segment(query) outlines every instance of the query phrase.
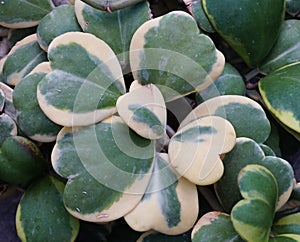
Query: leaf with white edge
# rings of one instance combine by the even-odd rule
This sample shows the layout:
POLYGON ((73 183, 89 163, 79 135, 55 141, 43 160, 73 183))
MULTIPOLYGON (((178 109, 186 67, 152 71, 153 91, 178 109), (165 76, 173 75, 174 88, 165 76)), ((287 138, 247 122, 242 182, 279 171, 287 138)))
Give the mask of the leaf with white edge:
POLYGON ((143 232, 143 231, 154 230, 164 234, 175 235, 181 234, 192 228, 197 219, 198 213, 198 198, 196 185, 187 181, 184 177, 179 178, 176 172, 170 167, 168 155, 165 153, 161 153, 156 155, 153 172, 147 189, 140 203, 129 213, 124 217, 129 226, 135 230, 143 232))
POLYGON ((49 45, 54 38, 64 33, 74 31, 82 31, 78 23, 75 15, 74 6, 72 5, 60 5, 52 10, 52 11, 42 18, 37 28, 37 33, 38 41, 42 49, 46 51, 48 50, 49 45))
POLYGON ((253 1, 243 0, 238 1, 232 0, 203 0, 202 3, 209 20, 218 34, 238 53, 248 66, 254 66, 260 63, 266 56, 276 41, 279 34, 281 25, 284 19, 285 13, 285 0, 251 0, 253 1))
POLYGON ((0 90, 0 112, 2 112, 4 108, 5 102, 5 94, 3 90, 1 88, 0 90))
MULTIPOLYGON (((106 11, 109 13, 110 13, 113 11, 118 10, 132 6, 140 2, 145 1, 143 0, 115 0, 111 1, 103 0, 83 0, 83 1, 92 6, 98 9, 106 11)), ((76 3, 76 0, 75 1, 76 3)))
POLYGON ((300 240, 300 235, 288 234, 284 234, 286 235, 282 235, 276 236, 275 238, 271 238, 270 237, 269 242, 299 242, 300 240))
POLYGON ((223 71, 221 75, 218 77, 216 81, 207 88, 197 93, 196 98, 197 103, 199 104, 207 99, 222 95, 239 95, 244 96, 246 92, 246 89, 245 84, 242 77, 238 71, 231 65, 228 63, 226 63, 223 71))
POLYGON ((13 99, 12 97, 13 93, 13 89, 6 84, 2 82, 0 82, 0 89, 4 94, 5 98, 5 102, 4 109, 1 111, 3 112, 10 116, 15 122, 16 119, 16 111, 13 103, 13 99))
POLYGON ((29 182, 43 174, 47 167, 47 163, 45 161, 39 148, 30 140, 20 136, 10 136, 4 140, 0 149, 0 178, 1 180, 15 185, 29 182))
POLYGON ((168 150, 171 164, 178 173, 190 181, 199 185, 207 185, 215 183, 222 177, 224 169, 220 155, 229 152, 234 147, 236 138, 235 132, 233 126, 226 120, 220 117, 214 116, 207 116, 209 117, 198 118, 181 129, 171 138, 168 150))
POLYGON ((75 241, 79 231, 79 221, 69 214, 64 207, 62 196, 64 188, 64 183, 51 176, 46 176, 33 184, 25 191, 18 206, 16 216, 16 222, 17 234, 22 241, 44 241, 53 242, 60 241, 71 242, 75 241))
POLYGON ((230 212, 235 203, 239 201, 241 197, 238 187, 237 180, 238 175, 241 169, 247 165, 254 164, 262 165, 271 171, 277 182, 278 186, 278 198, 276 210, 283 206, 288 200, 292 192, 293 188, 294 173, 290 164, 286 161, 280 158, 271 156, 265 156, 264 152, 258 143, 248 138, 237 138, 235 146, 230 152, 226 154, 223 160, 224 168, 224 175, 215 185, 215 190, 219 200, 226 212, 230 212))
POLYGON ((24 38, 15 45, 8 54, 2 68, 3 74, 5 78, 5 81, 7 84, 15 86, 19 81, 31 71, 41 62, 47 61, 47 57, 45 52, 41 49, 37 41, 37 35, 33 34, 24 38))
POLYGON ((27 0, 19 1, 5 0, 0 1, 0 25, 9 28, 25 28, 34 26, 38 25, 39 21, 44 16, 51 11, 54 6, 51 0, 27 0))
POLYGON ((271 128, 270 123, 262 107, 256 102, 250 98, 238 95, 226 95, 222 96, 218 96, 207 100, 199 105, 180 123, 180 129, 190 122, 200 117, 203 117, 209 115, 219 116, 224 118, 228 120, 233 126, 236 132, 237 137, 247 137, 253 139, 259 143, 263 143, 268 137, 270 133, 271 128))
POLYGON ((28 75, 21 80, 17 85, 14 90, 13 95, 13 102, 17 112, 17 123, 19 128, 29 137, 33 140, 41 142, 51 142, 55 141, 57 134, 62 127, 51 121, 43 112, 40 108, 37 98, 37 92, 36 92, 38 83, 46 76, 46 72, 50 72, 48 63, 41 63, 28 75))
POLYGON ((239 189, 244 199, 238 202, 233 208, 231 212, 231 220, 235 229, 243 239, 247 241, 268 242, 269 240, 269 236, 274 217, 278 193, 277 183, 276 180, 270 171, 265 167, 258 165, 248 165, 240 171, 238 178, 239 189))
POLYGON ((192 242, 205 242, 209 241, 220 242, 228 241, 235 242, 241 242, 243 241, 236 231, 234 229, 229 215, 224 213, 218 212, 208 212, 201 217, 198 221, 194 227, 192 231, 192 242))
POLYGON ((293 16, 297 15, 300 11, 300 2, 297 0, 286 0, 286 11, 293 16))
POLYGON ((54 122, 63 126, 74 126, 89 125, 100 121, 116 112, 116 102, 119 97, 125 93, 125 86, 121 68, 117 58, 109 46, 103 41, 91 34, 78 32, 69 32, 56 37, 51 43, 48 50, 48 56, 52 70, 43 80, 39 82, 37 90, 37 96, 39 104, 46 116, 54 122))
POLYGON ((146 232, 141 235, 136 242, 190 242, 191 240, 190 235, 191 237, 190 232, 185 233, 178 235, 168 235, 161 233, 153 231, 148 231, 150 232, 146 232))
POLYGON ((282 123, 297 133, 300 133, 300 97, 299 93, 300 87, 300 61, 292 64, 285 66, 273 72, 259 81, 259 90, 264 101, 267 107, 276 118, 282 123))
POLYGON ((281 218, 273 225, 272 230, 272 231, 276 236, 281 235, 291 234, 298 235, 300 236, 300 222, 299 224, 300 218, 300 213, 295 213, 283 217, 281 218))
POLYGON ((260 66, 260 70, 266 73, 270 73, 275 70, 289 64, 300 61, 300 20, 291 19, 285 21, 282 26, 280 34, 275 44, 268 55, 260 66))
POLYGON ((116 104, 117 109, 120 116, 128 126, 141 136, 145 138, 152 139, 159 139, 163 137, 165 133, 167 116, 166 108, 164 100, 162 95, 159 89, 153 84, 150 84, 145 86, 141 86, 119 97, 116 104))
POLYGON ((107 43, 112 49, 116 54, 119 60, 123 70, 128 73, 129 61, 129 48, 131 39, 137 28, 145 22, 150 19, 150 9, 147 1, 143 1, 140 3, 133 6, 110 13, 106 12, 92 7, 80 0, 75 0, 75 8, 76 16, 81 27, 83 31, 93 34, 107 43))
POLYGON ((0 146, 6 137, 17 135, 17 126, 13 119, 8 115, 4 113, 3 112, 0 116, 0 146))
POLYGON ((173 11, 167 14, 148 21, 139 27, 133 36, 130 46, 130 63, 134 79, 139 81, 143 85, 151 83, 156 84, 161 91, 166 101, 170 101, 191 93, 205 89, 208 86, 222 73, 224 67, 225 61, 223 54, 217 50, 212 40, 206 35, 200 33, 196 22, 192 16, 182 11, 173 11))
POLYGON ((113 116, 97 124, 73 129, 69 128, 63 128, 59 134, 51 156, 52 164, 55 171, 61 176, 68 179, 64 193, 64 202, 67 209, 72 215, 80 219, 93 222, 108 222, 119 218, 123 216, 133 209, 140 201, 146 189, 150 179, 153 166, 154 153, 154 142, 143 138, 139 136, 128 128, 121 118, 113 116))

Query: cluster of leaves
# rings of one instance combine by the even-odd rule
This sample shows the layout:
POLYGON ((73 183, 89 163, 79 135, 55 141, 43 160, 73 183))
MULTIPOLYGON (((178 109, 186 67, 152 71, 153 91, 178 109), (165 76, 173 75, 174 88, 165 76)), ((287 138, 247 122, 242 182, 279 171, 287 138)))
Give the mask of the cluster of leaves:
POLYGON ((12 30, 9 39, 13 46, 10 51, 0 62, 1 77, 0 88, 0 179, 7 184, 27 187, 17 209, 16 220, 17 233, 22 241, 75 241, 78 234, 81 221, 108 223, 123 218, 132 229, 144 233, 137 241, 177 240, 182 241, 299 241, 300 234, 299 197, 299 186, 295 180, 292 166, 282 158, 275 126, 271 124, 262 104, 292 136, 299 140, 300 128, 299 106, 300 74, 300 21, 291 17, 297 15, 300 8, 295 1, 242 1, 206 0, 186 3, 190 12, 173 11, 153 19, 148 1, 113 1, 75 0, 56 8, 50 0, 4 1, 0 3, 0 25, 11 29, 23 28, 25 37, 14 43, 18 30, 12 30), (253 93, 246 90, 245 83, 239 72, 216 47, 212 35, 217 35, 239 55, 245 65, 257 71, 254 75, 262 75, 255 94, 259 101, 252 100, 253 93), (212 185, 222 210, 202 215, 197 188, 212 185), (167 111, 171 112, 180 123, 175 133, 170 126, 167 111), (45 144, 50 144, 50 155, 41 151, 45 144), (192 100, 197 105, 192 109, 188 100, 192 100))

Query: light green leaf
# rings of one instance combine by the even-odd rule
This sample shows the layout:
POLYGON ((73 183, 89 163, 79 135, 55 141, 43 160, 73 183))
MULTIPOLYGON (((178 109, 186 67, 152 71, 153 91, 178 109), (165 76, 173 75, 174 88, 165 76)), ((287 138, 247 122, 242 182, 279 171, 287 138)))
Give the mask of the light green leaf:
POLYGON ((203 0, 202 2, 205 11, 211 23, 220 36, 234 49, 249 66, 254 66, 260 63, 266 56, 274 44, 278 36, 285 14, 285 0, 254 0, 250 1, 246 0, 241 0, 237 2, 234 0, 203 0))
POLYGON ((273 226, 272 231, 275 235, 281 235, 290 234, 299 235, 300 237, 300 225, 299 220, 300 222, 300 213, 293 213, 295 214, 288 215, 283 217, 277 221, 276 222, 273 226))
POLYGON ((25 192, 17 208, 16 223, 17 232, 20 239, 24 242, 44 241, 53 242, 60 241, 71 242, 75 241, 79 231, 79 221, 72 216, 65 210, 62 198, 64 188, 64 184, 56 178, 50 176, 46 176, 29 187, 25 192))
POLYGON ((166 101, 170 101, 178 98, 184 95, 205 89, 208 86, 222 73, 225 62, 223 54, 217 50, 211 39, 206 35, 200 33, 196 21, 188 14, 182 11, 173 11, 165 15, 148 21, 138 28, 133 36, 130 47, 130 63, 134 78, 144 85, 151 83, 156 84, 161 91, 166 101))

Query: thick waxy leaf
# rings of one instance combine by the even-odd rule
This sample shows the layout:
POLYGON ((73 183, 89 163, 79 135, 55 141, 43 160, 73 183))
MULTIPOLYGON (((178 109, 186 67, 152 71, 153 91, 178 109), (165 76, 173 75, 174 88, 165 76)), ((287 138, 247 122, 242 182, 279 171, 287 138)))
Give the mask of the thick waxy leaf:
POLYGON ((36 91, 38 83, 45 77, 46 73, 51 70, 42 70, 49 67, 49 63, 42 63, 35 68, 31 73, 21 80, 15 88, 13 94, 13 102, 15 107, 17 111, 17 123, 19 127, 27 136, 36 141, 45 142, 50 142, 55 141, 57 133, 59 132, 62 127, 54 123, 49 119, 45 115, 40 108, 37 99, 37 93, 36 91))
POLYGON ((300 87, 300 62, 297 62, 284 67, 279 69, 260 80, 259 85, 259 89, 263 99, 265 103, 268 108, 277 119, 289 128, 296 132, 296 133, 300 133, 300 97, 299 93, 300 87))
POLYGON ((273 123, 275 122, 270 122, 271 126, 271 132, 268 138, 264 143, 264 144, 268 146, 275 152, 276 156, 281 157, 280 139, 279 133, 278 129, 277 124, 273 123))
POLYGON ((214 116, 209 116, 207 117, 199 118, 188 124, 177 132, 170 141, 168 150, 170 158, 171 164, 178 173, 194 183, 200 185, 207 185, 212 184, 219 180, 223 174, 224 168, 220 155, 228 152, 234 147, 236 138, 234 129, 228 121, 220 117, 214 116))
POLYGON ((3 112, 0 116, 0 145, 1 145, 5 138, 11 136, 17 135, 17 126, 13 119, 8 115, 4 113, 3 112))
POLYGON ((38 43, 36 34, 33 34, 24 38, 15 45, 8 54, 8 55, 3 65, 2 71, 5 78, 5 82, 10 85, 16 85, 17 83, 40 63, 47 60, 46 54, 40 47, 38 43))
POLYGON ((286 0, 286 11, 290 14, 294 16, 295 15, 299 13, 300 11, 300 2, 297 0, 286 0))
POLYGON ((247 137, 253 139, 259 143, 263 143, 268 137, 271 129, 270 124, 266 115, 262 107, 256 102, 249 98, 243 96, 237 95, 227 95, 223 96, 218 96, 205 101, 198 106, 181 122, 180 127, 183 127, 190 122, 200 117, 203 117, 209 115, 213 115, 222 117, 226 119, 233 125, 236 132, 237 137, 247 137))
POLYGON ((227 241, 236 242, 240 242, 245 241, 241 239, 241 238, 234 229, 229 215, 219 212, 209 212, 201 217, 197 223, 194 227, 192 233, 192 242, 202 242, 209 241, 220 242, 227 241))
POLYGON ((259 165, 248 165, 239 172, 238 182, 240 191, 244 199, 238 202, 233 208, 231 214, 231 220, 235 229, 244 240, 248 241, 266 242, 269 240, 269 236, 275 212, 277 197, 277 183, 274 177, 270 171, 264 167, 259 165))
POLYGON ((285 0, 254 0, 250 1, 246 0, 237 1, 233 0, 204 0, 202 1, 204 9, 211 23, 215 29, 221 36, 243 59, 249 66, 257 65, 264 59, 274 44, 278 36, 285 13, 285 0))
POLYGON ((189 0, 184 0, 184 2, 186 5, 188 9, 197 22, 200 28, 206 32, 210 33, 214 33, 215 31, 210 22, 203 8, 201 0, 197 1, 189 0))
POLYGON ((184 95, 204 89, 208 86, 222 73, 225 62, 223 54, 216 49, 211 39, 206 35, 199 33, 199 29, 193 17, 182 11, 174 11, 162 16, 148 21, 138 28, 133 36, 130 47, 130 63, 134 78, 142 84, 147 84, 152 83, 156 84, 161 91, 166 101, 170 101, 178 98, 184 95))
POLYGON ((16 217, 16 226, 18 235, 22 242, 46 241, 51 242, 63 241, 68 242, 76 241, 75 240, 79 231, 79 221, 70 215, 66 210, 63 203, 62 198, 64 188, 64 184, 62 182, 51 176, 46 176, 29 187, 25 192, 18 206, 16 217))
POLYGON ((282 26, 280 34, 275 44, 270 52, 263 62, 260 66, 260 70, 266 73, 269 73, 288 64, 294 63, 295 62, 300 61, 300 21, 298 20, 291 19, 285 21, 282 26))
POLYGON ((286 235, 281 235, 274 238, 270 238, 269 241, 270 242, 296 242, 300 241, 300 235, 288 234, 284 234, 286 235))
POLYGON ((129 66, 129 48, 131 39, 133 35, 137 28, 145 22, 150 19, 150 10, 147 1, 142 1, 142 2, 131 7, 116 11, 112 13, 105 12, 92 7, 80 0, 75 0, 75 10, 78 21, 83 31, 93 34, 107 43, 117 55, 122 67, 122 69, 128 73, 128 69, 124 69, 129 66))
POLYGON ((62 5, 53 9, 50 13, 43 17, 39 24, 37 29, 37 33, 38 41, 41 47, 42 48, 47 51, 49 45, 54 38, 64 33, 74 31, 82 31, 77 21, 75 14, 73 5, 62 5))
POLYGON ((207 88, 197 94, 196 99, 197 103, 200 103, 210 98, 211 98, 222 95, 241 95, 241 96, 245 95, 246 91, 245 83, 244 82, 242 77, 236 69, 231 65, 227 63, 226 62, 224 69, 222 73, 213 84, 212 84, 207 88))
POLYGON ((25 28, 33 26, 38 25, 41 18, 51 11, 53 4, 51 0, 28 0, 22 1, 2 0, 0 3, 0 25, 10 28, 25 28))
POLYGON ((149 231, 141 235, 141 237, 135 242, 191 242, 190 233, 186 233, 179 235, 172 236, 153 231, 149 231))
POLYGON ((159 139, 163 137, 165 133, 167 116, 165 103, 162 95, 157 87, 153 83, 145 86, 141 86, 119 97, 116 105, 118 113, 128 126, 141 136, 145 138, 152 139, 159 139))
POLYGON ((300 213, 296 213, 294 214, 288 215, 283 217, 276 222, 273 226, 272 231, 275 235, 279 235, 292 234, 299 235, 300 237, 300 222, 299 224, 300 218, 300 213))
MULTIPOLYGON (((98 9, 108 11, 106 12, 111 12, 117 10, 129 7, 143 1, 144 0, 114 0, 110 1, 104 0, 83 0, 83 1, 92 6, 98 9)), ((75 1, 76 3, 76 0, 75 1)))
MULTIPOLYGON (((15 122, 16 119, 16 111, 13 103, 13 99, 12 97, 13 93, 13 89, 4 83, 2 82, 0 82, 0 89, 3 93, 5 97, 5 102, 4 109, 1 111, 3 112, 10 116, 15 122)), ((0 69, 1 71, 1 66, 0 69)))
POLYGON ((146 190, 150 177, 150 173, 153 167, 154 147, 154 143, 148 140, 142 138, 129 129, 127 125, 118 117, 112 117, 102 122, 92 125, 71 130, 71 128, 65 128, 59 133, 56 144, 52 153, 52 164, 56 172, 63 177, 68 179, 64 193, 64 202, 67 209, 74 216, 84 220, 96 222, 105 222, 114 220, 123 216, 131 210, 138 204, 146 190))
POLYGON ((23 137, 19 136, 10 136, 5 139, 2 144, 0 151, 0 179, 6 182, 13 184, 19 184, 28 182, 41 175, 47 166, 47 165, 42 156, 42 154, 38 147, 31 141, 23 137))
POLYGON ((117 58, 108 45, 104 42, 91 34, 78 32, 68 32, 54 39, 49 46, 48 55, 52 70, 38 85, 37 92, 37 96, 39 104, 46 116, 56 123, 65 126, 73 126, 88 125, 98 122, 111 115, 116 111, 115 105, 117 100, 125 91, 125 86, 121 68, 117 58))
POLYGON ((2 112, 5 104, 5 94, 3 90, 1 88, 0 91, 0 112, 2 112))
POLYGON ((276 155, 272 149, 268 146, 264 144, 259 144, 265 155, 266 156, 276 156, 276 155))
POLYGON ((278 198, 276 210, 277 210, 285 204, 289 198, 292 192, 294 175, 291 165, 286 161, 277 157, 265 156, 264 152, 258 144, 252 140, 247 138, 237 138, 235 146, 228 154, 226 154, 223 160, 224 168, 224 175, 215 185, 215 189, 218 197, 226 212, 230 212, 235 203, 241 199, 241 197, 237 183, 237 176, 242 168, 249 164, 258 164, 263 166, 270 170, 276 179, 278 186, 278 198))
POLYGON ((179 178, 172 168, 170 167, 167 153, 156 154, 156 158, 152 175, 147 189, 140 203, 128 214, 125 217, 126 222, 135 230, 140 231, 147 231, 152 229, 165 234, 174 235, 181 234, 191 229, 197 219, 198 213, 198 198, 196 186, 188 181, 184 178, 179 178))

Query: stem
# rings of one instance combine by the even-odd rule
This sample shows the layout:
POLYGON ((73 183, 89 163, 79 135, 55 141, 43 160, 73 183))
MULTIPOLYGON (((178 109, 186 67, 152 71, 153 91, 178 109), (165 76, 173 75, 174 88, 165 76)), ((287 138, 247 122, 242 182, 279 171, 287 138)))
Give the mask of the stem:
POLYGON ((259 74, 261 74, 261 72, 259 68, 256 68, 252 70, 246 74, 245 74, 244 78, 245 76, 245 82, 248 82, 252 79, 259 74))
POLYGON ((205 186, 197 186, 198 188, 198 190, 205 199, 209 204, 214 211, 218 211, 222 212, 224 211, 222 207, 217 199, 217 198, 214 193, 213 193, 209 187, 205 186))
POLYGON ((175 135, 175 131, 168 125, 166 125, 166 132, 169 137, 170 138, 174 136, 175 135))

